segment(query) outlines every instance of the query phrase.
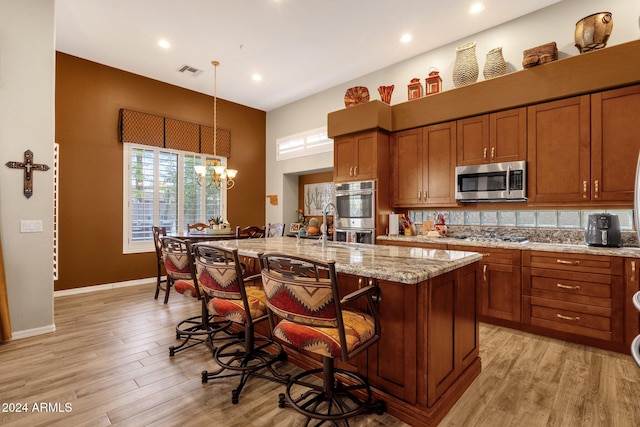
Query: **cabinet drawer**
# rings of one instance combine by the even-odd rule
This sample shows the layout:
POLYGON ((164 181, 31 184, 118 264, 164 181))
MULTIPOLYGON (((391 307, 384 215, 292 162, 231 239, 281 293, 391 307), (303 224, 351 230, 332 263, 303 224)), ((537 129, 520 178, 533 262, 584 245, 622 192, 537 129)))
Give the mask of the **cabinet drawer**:
POLYGON ((492 248, 490 248, 479 246, 448 244, 447 249, 454 250, 476 252, 483 255, 483 262, 499 264, 520 265, 520 250, 492 248))
POLYGON ((608 341, 612 340, 614 330, 618 328, 621 323, 622 311, 562 301, 552 300, 544 298, 530 297, 531 325, 584 336, 608 341))
POLYGON ((547 269, 561 270, 588 273, 592 273, 614 275, 622 275, 622 259, 618 257, 585 255, 581 254, 560 253, 548 252, 523 251, 522 261, 524 266, 537 267, 547 269))
POLYGON ((560 293, 562 295, 580 295, 611 299, 612 294, 611 290, 612 276, 608 275, 603 275, 567 272, 546 270, 531 268, 531 285, 532 293, 535 289, 546 291, 552 291, 560 293))

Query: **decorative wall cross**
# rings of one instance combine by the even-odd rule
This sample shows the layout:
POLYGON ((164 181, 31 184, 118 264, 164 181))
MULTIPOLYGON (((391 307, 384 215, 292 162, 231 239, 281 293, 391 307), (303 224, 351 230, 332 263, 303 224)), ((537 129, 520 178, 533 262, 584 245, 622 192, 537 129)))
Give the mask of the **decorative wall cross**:
POLYGON ((12 161, 5 163, 9 168, 24 169, 24 194, 26 198, 30 198, 33 193, 33 181, 32 172, 33 170, 42 171, 47 171, 49 168, 49 166, 42 164, 33 164, 33 154, 31 150, 24 151, 24 162, 18 162, 12 161))

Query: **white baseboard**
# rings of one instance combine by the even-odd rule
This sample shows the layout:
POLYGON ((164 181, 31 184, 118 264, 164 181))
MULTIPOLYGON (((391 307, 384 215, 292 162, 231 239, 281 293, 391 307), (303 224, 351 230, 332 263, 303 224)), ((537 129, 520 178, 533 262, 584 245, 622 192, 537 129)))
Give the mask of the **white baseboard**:
POLYGON ((64 290, 54 291, 54 298, 57 297, 73 295, 105 290, 118 288, 125 287, 142 285, 155 284, 157 279, 155 276, 151 278, 139 279, 121 282, 106 284, 89 286, 64 290))
POLYGON ((51 325, 45 326, 22 331, 12 332, 12 336, 11 341, 16 340, 44 334, 55 332, 56 328, 54 323, 51 325))

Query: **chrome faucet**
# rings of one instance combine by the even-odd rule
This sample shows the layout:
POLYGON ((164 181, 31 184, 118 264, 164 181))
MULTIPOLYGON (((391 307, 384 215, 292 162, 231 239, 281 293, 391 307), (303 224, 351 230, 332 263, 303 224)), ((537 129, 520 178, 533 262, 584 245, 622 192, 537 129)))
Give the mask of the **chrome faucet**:
POLYGON ((330 202, 324 207, 322 215, 323 218, 322 231, 320 239, 321 244, 323 248, 325 247, 327 238, 328 231, 327 218, 327 214, 330 207, 333 207, 334 213, 334 224, 336 218, 335 218, 337 214, 337 209, 334 203, 330 202))

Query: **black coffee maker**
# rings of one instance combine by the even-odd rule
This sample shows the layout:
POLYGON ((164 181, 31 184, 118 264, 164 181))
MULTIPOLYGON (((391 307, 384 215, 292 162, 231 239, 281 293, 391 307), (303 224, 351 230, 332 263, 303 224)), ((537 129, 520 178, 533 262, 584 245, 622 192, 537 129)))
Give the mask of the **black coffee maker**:
POLYGON ((590 214, 585 228, 585 243, 591 246, 614 247, 618 247, 622 246, 619 219, 617 215, 604 213, 598 213, 596 214, 590 214))

